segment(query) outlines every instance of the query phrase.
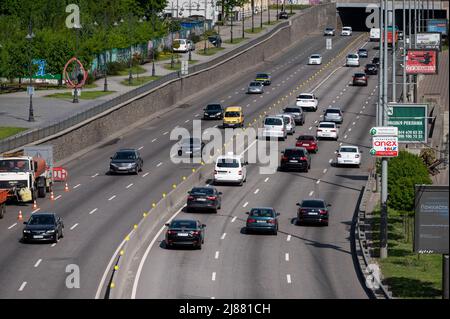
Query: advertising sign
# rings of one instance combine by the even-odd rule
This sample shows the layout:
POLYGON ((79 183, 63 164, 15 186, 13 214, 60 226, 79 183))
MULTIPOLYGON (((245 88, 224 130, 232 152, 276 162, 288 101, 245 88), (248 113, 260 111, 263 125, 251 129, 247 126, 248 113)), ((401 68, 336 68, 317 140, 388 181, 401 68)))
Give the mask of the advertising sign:
POLYGON ((372 139, 372 148, 370 152, 371 155, 378 157, 397 157, 398 155, 398 138, 395 136, 373 136, 372 139))
POLYGON ((388 103, 388 125, 398 127, 398 137, 399 143, 426 143, 428 134, 427 127, 427 116, 428 104, 406 104, 388 103))
POLYGON ((417 48, 422 49, 432 49, 441 50, 441 33, 436 33, 429 32, 425 33, 417 33, 416 36, 416 42, 417 48))
POLYGON ((396 127, 391 126, 387 126, 385 127, 374 127, 370 130, 370 134, 373 136, 398 136, 398 128, 396 127))
POLYGON ((447 20, 445 19, 431 19, 427 20, 427 32, 438 32, 442 34, 443 35, 448 35, 447 26, 447 20))
POLYGON ((408 49, 406 60, 406 72, 409 76, 409 74, 438 74, 438 50, 428 49, 408 49))
POLYGON ((449 187, 436 185, 415 185, 415 217, 414 240, 414 244, 413 248, 415 253, 425 253, 448 254, 449 248, 449 210, 448 206, 449 202, 449 187))

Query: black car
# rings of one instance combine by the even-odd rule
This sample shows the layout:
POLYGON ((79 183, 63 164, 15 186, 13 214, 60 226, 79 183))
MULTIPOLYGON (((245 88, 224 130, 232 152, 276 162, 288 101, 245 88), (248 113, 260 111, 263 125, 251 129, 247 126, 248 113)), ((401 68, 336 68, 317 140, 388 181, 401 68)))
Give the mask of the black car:
POLYGON ((122 149, 115 153, 115 155, 111 157, 110 166, 110 173, 133 173, 137 175, 142 169, 143 165, 143 161, 138 151, 134 149, 122 149))
POLYGON ((288 148, 283 151, 280 163, 280 170, 288 170, 290 169, 295 170, 299 169, 306 172, 310 169, 311 165, 311 159, 310 155, 306 149, 302 147, 297 147, 293 148, 288 148))
POLYGON ((380 64, 380 58, 378 57, 373 57, 372 62, 371 60, 372 64, 375 64, 378 68, 380 64))
POLYGON ((217 35, 208 36, 208 41, 216 47, 221 47, 222 41, 221 37, 219 36, 221 35, 215 34, 217 35))
POLYGON ((204 242, 206 225, 202 224, 197 220, 173 220, 171 223, 165 224, 168 228, 166 232, 165 241, 166 247, 170 248, 176 245, 192 246, 200 250, 204 242))
POLYGON ((365 69, 365 73, 369 75, 377 75, 378 71, 378 70, 377 66, 378 65, 370 63, 372 64, 366 64, 365 69))
POLYGON ((218 103, 210 103, 212 104, 208 104, 204 110, 204 114, 203 118, 206 120, 207 119, 219 119, 217 120, 223 119, 224 111, 222 105, 218 103))
POLYGON ((358 49, 358 52, 357 52, 360 58, 366 58, 368 57, 368 53, 367 49, 362 48, 358 49))
POLYGON ((308 199, 301 202, 302 203, 297 203, 298 208, 296 224, 299 225, 310 222, 313 223, 318 223, 328 227, 329 216, 329 212, 328 208, 332 204, 327 204, 324 200, 320 199, 308 199))
POLYGON ((23 229, 22 242, 37 241, 51 241, 57 243, 59 239, 63 237, 63 231, 64 225, 60 217, 53 213, 47 213, 42 212, 38 213, 34 213, 27 222, 23 223, 27 226, 23 229))
POLYGON ((217 214, 217 210, 221 208, 221 197, 222 193, 217 190, 216 188, 212 187, 195 187, 190 191, 188 193, 189 195, 187 199, 187 204, 186 208, 189 213, 194 210, 198 210, 205 209, 212 210, 217 214))
POLYGON ((288 19, 289 17, 288 13, 285 11, 281 11, 280 13, 279 11, 278 18, 281 19, 288 19))

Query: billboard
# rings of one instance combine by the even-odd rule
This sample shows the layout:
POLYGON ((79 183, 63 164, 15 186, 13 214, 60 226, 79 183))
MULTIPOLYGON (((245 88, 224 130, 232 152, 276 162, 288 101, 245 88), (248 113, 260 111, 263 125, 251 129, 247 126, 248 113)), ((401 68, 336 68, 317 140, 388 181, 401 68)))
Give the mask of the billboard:
POLYGON ((406 60, 406 72, 409 76, 409 74, 438 74, 438 50, 430 49, 408 49, 406 60))
POLYGON ((441 49, 441 33, 434 32, 424 32, 422 33, 417 33, 416 36, 416 44, 417 48, 422 49, 435 49, 440 51, 441 49))
POLYGON ((370 150, 370 154, 377 157, 397 157, 398 155, 398 138, 395 136, 373 136, 372 139, 372 149, 370 150))
POLYGON ((443 35, 448 35, 448 33, 447 28, 448 30, 447 24, 447 20, 445 19, 430 19, 428 20, 427 21, 427 32, 437 32, 442 34, 443 35))
POLYGON ((448 185, 444 186, 434 185, 415 185, 415 216, 414 239, 414 245, 413 250, 417 253, 427 253, 448 254, 449 248, 449 189, 448 185))
POLYGON ((387 113, 388 117, 388 121, 387 125, 398 127, 398 137, 399 143, 426 143, 428 134, 427 125, 428 104, 405 104, 389 103, 387 113))

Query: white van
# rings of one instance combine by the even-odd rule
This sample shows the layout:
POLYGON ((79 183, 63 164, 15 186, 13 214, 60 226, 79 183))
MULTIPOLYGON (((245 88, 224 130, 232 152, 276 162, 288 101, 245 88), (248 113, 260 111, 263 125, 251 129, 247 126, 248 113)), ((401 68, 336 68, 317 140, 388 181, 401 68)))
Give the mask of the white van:
POLYGON ((374 42, 379 42, 380 40, 380 28, 371 28, 370 30, 369 41, 374 42))
POLYGON ((191 40, 183 39, 175 39, 172 44, 173 52, 180 52, 185 53, 189 51, 190 49, 191 51, 195 48, 192 41, 191 40))
POLYGON ((242 185, 246 180, 246 167, 248 163, 243 161, 242 157, 237 155, 233 155, 233 153, 229 153, 228 155, 218 157, 215 164, 214 176, 213 180, 214 184, 225 183, 236 183, 242 185))
POLYGON ((352 66, 353 67, 358 67, 360 66, 360 62, 359 55, 356 53, 351 53, 347 55, 346 60, 346 66, 348 67, 352 66))
POLYGON ((292 135, 295 134, 295 126, 296 126, 294 117, 292 114, 284 113, 282 114, 278 114, 275 116, 283 117, 286 125, 286 130, 288 135, 292 135))
POLYGON ((266 138, 275 137, 282 140, 283 142, 287 137, 287 133, 286 124, 284 118, 281 116, 269 116, 264 119, 263 138, 266 138))

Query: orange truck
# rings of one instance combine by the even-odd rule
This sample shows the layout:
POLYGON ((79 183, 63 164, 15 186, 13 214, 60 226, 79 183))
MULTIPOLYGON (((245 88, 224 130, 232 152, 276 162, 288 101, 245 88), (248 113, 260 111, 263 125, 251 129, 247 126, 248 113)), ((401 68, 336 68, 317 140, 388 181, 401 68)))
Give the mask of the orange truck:
POLYGON ((6 189, 0 189, 0 218, 1 220, 4 216, 6 212, 6 203, 8 196, 9 191, 6 189))

